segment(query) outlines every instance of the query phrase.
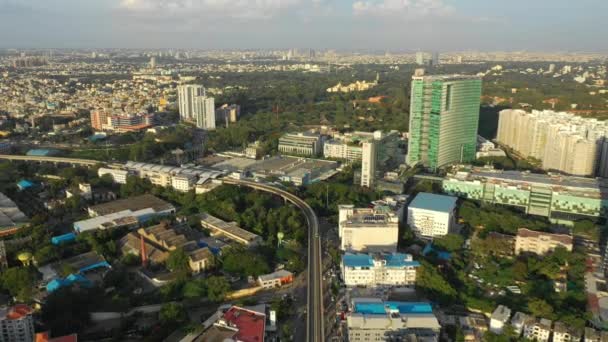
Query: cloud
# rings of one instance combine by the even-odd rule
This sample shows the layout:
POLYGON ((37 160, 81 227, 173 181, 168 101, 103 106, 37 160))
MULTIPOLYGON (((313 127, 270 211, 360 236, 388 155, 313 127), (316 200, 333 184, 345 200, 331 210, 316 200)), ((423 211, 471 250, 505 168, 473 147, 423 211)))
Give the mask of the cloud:
POLYGON ((119 8, 131 14, 142 16, 169 17, 191 17, 196 16, 204 18, 215 17, 224 17, 240 19, 261 19, 273 17, 282 11, 289 9, 297 5, 301 4, 303 0, 121 0, 119 8))
POLYGON ((437 16, 441 16, 453 13, 453 8, 442 1, 444 0, 368 0, 364 1, 355 1, 352 6, 353 14, 360 16, 373 16, 392 17, 413 16, 425 16, 430 15, 437 16))

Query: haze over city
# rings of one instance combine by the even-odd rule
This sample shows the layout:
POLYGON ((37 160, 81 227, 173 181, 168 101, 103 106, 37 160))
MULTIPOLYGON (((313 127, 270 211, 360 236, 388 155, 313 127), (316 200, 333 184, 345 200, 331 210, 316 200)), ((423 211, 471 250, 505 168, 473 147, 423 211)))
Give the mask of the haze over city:
POLYGON ((608 2, 599 0, 533 0, 494 1, 478 0, 200 0, 119 0, 97 1, 63 0, 1 0, 0 5, 0 47, 35 48, 201 48, 205 49, 300 48, 365 49, 410 51, 429 49, 444 51, 488 50, 581 51, 606 52, 606 47, 602 43, 607 33, 605 16, 608 11, 608 2))

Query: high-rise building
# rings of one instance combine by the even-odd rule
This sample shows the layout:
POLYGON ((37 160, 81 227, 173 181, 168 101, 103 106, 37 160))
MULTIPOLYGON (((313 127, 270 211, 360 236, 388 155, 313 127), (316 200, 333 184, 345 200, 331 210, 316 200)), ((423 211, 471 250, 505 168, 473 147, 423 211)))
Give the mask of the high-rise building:
POLYGON ((240 106, 236 104, 227 105, 229 104, 225 104, 220 107, 216 109, 216 121, 220 123, 225 123, 226 127, 228 127, 230 123, 236 123, 240 115, 240 106))
POLYGON ((213 97, 201 96, 196 96, 193 101, 193 110, 194 120, 196 123, 196 127, 207 130, 213 130, 216 128, 215 121, 216 118, 215 113, 215 103, 213 97))
POLYGON ((196 119, 194 115, 195 98, 201 96, 205 96, 205 88, 201 85, 179 85, 178 88, 178 100, 179 110, 180 116, 182 120, 191 121, 195 121, 196 119))
POLYGON ((12 342, 13 341, 27 342, 34 341, 35 332, 34 331, 34 321, 32 308, 24 304, 18 304, 9 308, 0 308, 0 341, 12 342))
POLYGON ((439 52, 433 52, 432 54, 431 65, 434 66, 438 66, 440 63, 440 57, 439 52))
POLYGON ((423 52, 416 52, 416 64, 421 66, 424 65, 425 65, 425 53, 423 52))
POLYGON ((529 113, 523 110, 504 110, 499 113, 499 122, 496 141, 513 149, 523 156, 541 160, 543 169, 557 171, 572 175, 587 176, 598 175, 604 177, 608 175, 608 153, 606 141, 608 134, 608 123, 594 119, 588 119, 568 113, 548 111, 533 111, 529 113))
POLYGON ((156 57, 151 57, 150 60, 149 65, 151 69, 155 69, 156 67, 156 57))
POLYGON ((362 156, 361 179, 361 186, 368 187, 373 187, 374 182, 376 174, 377 156, 377 144, 374 140, 362 143, 362 156))
POLYGON ((444 75, 424 76, 414 75, 412 79, 409 130, 409 140, 407 162, 410 165, 420 164, 433 170, 454 163, 471 161, 475 159, 482 82, 480 77, 457 75, 444 75))

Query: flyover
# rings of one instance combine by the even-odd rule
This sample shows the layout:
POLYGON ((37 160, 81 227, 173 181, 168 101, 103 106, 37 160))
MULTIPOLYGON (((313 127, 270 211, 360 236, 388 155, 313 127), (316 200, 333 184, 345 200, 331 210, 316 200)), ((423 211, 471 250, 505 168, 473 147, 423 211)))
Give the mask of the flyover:
POLYGON ((308 261, 308 277, 307 300, 307 336, 306 341, 313 342, 323 342, 325 338, 324 321, 323 289, 322 284, 322 269, 321 244, 318 219, 314 211, 305 201, 294 195, 282 189, 265 184, 251 181, 228 178, 224 178, 222 183, 227 184, 246 186, 258 190, 268 192, 280 196, 293 204, 302 211, 307 221, 309 228, 308 261))
POLYGON ((93 166, 99 164, 103 164, 103 162, 95 160, 72 158, 56 157, 38 156, 16 155, 0 155, 0 159, 3 159, 13 161, 24 161, 43 162, 58 163, 76 165, 89 166, 93 166))

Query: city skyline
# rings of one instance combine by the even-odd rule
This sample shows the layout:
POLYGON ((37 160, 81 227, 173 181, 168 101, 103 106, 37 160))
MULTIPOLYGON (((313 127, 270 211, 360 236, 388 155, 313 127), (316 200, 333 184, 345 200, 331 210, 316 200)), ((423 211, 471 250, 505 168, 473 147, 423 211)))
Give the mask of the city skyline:
POLYGON ((608 3, 590 0, 574 3, 563 0, 554 1, 542 0, 530 3, 519 0, 508 4, 488 3, 478 0, 457 1, 453 0, 272 0, 256 1, 228 0, 123 0, 78 2, 74 0, 60 0, 49 3, 39 0, 2 0, 0 4, 0 47, 27 48, 188 48, 215 49, 246 48, 280 48, 299 47, 347 49, 432 50, 446 51, 481 50, 588 51, 603 52, 607 50, 596 44, 607 31, 602 25, 601 14, 608 10, 608 3))

